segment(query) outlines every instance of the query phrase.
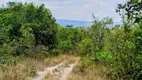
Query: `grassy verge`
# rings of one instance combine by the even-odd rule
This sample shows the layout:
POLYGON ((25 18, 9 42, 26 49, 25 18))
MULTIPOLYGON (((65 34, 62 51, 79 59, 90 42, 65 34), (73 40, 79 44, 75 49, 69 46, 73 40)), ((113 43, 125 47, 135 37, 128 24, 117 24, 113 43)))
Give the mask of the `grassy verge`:
POLYGON ((86 56, 85 60, 83 59, 80 60, 74 68, 71 74, 69 75, 67 80, 106 80, 106 75, 108 71, 107 67, 100 63, 96 63, 92 61, 90 61, 86 56))
POLYGON ((42 61, 28 58, 23 58, 25 59, 20 60, 15 63, 9 64, 0 64, 0 80, 23 80, 27 78, 29 76, 35 76, 37 71, 42 70, 43 70, 44 66, 45 66, 43 62, 42 61))

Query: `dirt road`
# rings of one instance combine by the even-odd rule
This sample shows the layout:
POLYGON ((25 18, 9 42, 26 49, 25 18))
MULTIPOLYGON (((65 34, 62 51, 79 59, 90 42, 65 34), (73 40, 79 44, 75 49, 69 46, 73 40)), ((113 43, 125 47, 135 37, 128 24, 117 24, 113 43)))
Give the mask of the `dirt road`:
POLYGON ((68 60, 64 61, 63 61, 59 64, 55 65, 57 66, 48 67, 46 68, 42 71, 37 72, 37 76, 33 77, 29 77, 28 80, 65 80, 69 77, 68 76, 72 71, 77 62, 77 58, 74 62, 69 62, 68 60))

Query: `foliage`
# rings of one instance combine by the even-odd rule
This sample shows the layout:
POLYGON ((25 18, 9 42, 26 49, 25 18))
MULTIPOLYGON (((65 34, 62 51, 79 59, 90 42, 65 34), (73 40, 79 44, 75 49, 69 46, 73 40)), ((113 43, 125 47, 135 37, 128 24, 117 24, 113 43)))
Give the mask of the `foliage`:
POLYGON ((0 60, 0 64, 11 64, 15 62, 15 58, 11 56, 5 55, 1 55, 0 60))
POLYGON ((85 69, 94 64, 91 60, 91 56, 89 55, 84 55, 86 56, 82 56, 80 61, 81 65, 80 67, 80 71, 83 72, 85 71, 85 69))
POLYGON ((116 11, 120 13, 121 15, 123 12, 123 15, 127 15, 128 20, 129 19, 134 19, 132 20, 136 23, 139 23, 140 22, 142 18, 141 11, 142 11, 141 7, 142 1, 140 0, 129 0, 124 4, 118 4, 118 7, 116 11))
POLYGON ((74 53, 77 49, 77 47, 76 47, 79 42, 81 41, 83 36, 81 35, 83 34, 79 34, 82 32, 80 31, 84 29, 80 28, 74 28, 70 25, 65 26, 67 27, 63 27, 59 26, 58 29, 57 38, 58 36, 58 49, 60 49, 63 53, 71 51, 74 51, 74 53))
MULTIPOLYGON (((49 9, 45 8, 44 4, 37 6, 36 6, 32 3, 27 4, 23 4, 19 2, 9 2, 6 7, 4 7, 0 8, 0 35, 0 54, 6 54, 16 56, 18 56, 22 54, 29 55, 29 53, 35 46, 37 51, 39 49, 38 45, 42 45, 48 47, 48 50, 51 50, 56 47, 57 39, 56 40, 57 25, 55 21, 56 21, 53 17, 49 9), (27 52, 28 50, 29 52, 27 52)), ((41 52, 36 52, 42 54, 44 54, 41 52)))
POLYGON ((140 5, 142 3, 138 1, 140 0, 129 0, 131 1, 127 1, 124 5, 120 4, 119 3, 117 11, 123 16, 123 29, 125 29, 121 32, 119 34, 120 37, 114 38, 114 39, 118 40, 116 41, 112 40, 117 43, 114 44, 114 45, 113 49, 110 50, 115 50, 111 52, 115 54, 113 54, 113 59, 111 61, 111 67, 110 65, 111 70, 110 71, 111 79, 119 79, 126 80, 124 79, 135 80, 140 80, 142 79, 141 68, 142 63, 141 62, 141 44, 141 27, 140 21, 141 23, 141 19, 140 14, 141 16, 140 10, 141 12, 140 5), (134 28, 130 26, 135 26, 134 28), (139 24, 136 24, 134 23, 138 23, 139 24), (132 23, 133 23, 133 24, 129 24, 132 23), (121 37, 121 39, 119 38, 121 37))
POLYGON ((78 44, 77 49, 78 53, 81 55, 91 54, 93 51, 92 39, 88 38, 85 38, 78 44))
MULTIPOLYGON (((141 0, 130 0, 123 4, 119 4, 117 11, 121 15, 123 24, 122 26, 118 25, 114 26, 111 28, 113 21, 111 18, 105 18, 100 20, 93 16, 94 20, 92 26, 88 27, 75 27, 75 28, 71 25, 67 25, 65 28, 57 24, 49 9, 45 8, 44 4, 36 6, 32 3, 29 4, 25 3, 25 4, 14 2, 9 2, 6 7, 0 8, 0 64, 6 64, 15 63, 16 61, 15 56, 19 56, 23 55, 28 57, 39 58, 44 58, 48 56, 54 56, 58 55, 62 53, 69 53, 71 52, 77 55, 81 56, 81 66, 80 71, 84 71, 88 67, 96 62, 105 64, 106 62, 110 64, 109 67, 109 78, 114 80, 118 79, 123 80, 129 79, 128 80, 134 79, 132 80, 141 80, 142 78, 142 41, 142 35, 141 6, 141 0)), ((36 71, 35 65, 29 65, 27 69, 29 69, 28 75, 34 76, 36 71)))
POLYGON ((92 57, 92 61, 93 60, 101 62, 105 62, 109 61, 112 57, 109 53, 105 52, 99 52, 95 53, 96 54, 92 57))

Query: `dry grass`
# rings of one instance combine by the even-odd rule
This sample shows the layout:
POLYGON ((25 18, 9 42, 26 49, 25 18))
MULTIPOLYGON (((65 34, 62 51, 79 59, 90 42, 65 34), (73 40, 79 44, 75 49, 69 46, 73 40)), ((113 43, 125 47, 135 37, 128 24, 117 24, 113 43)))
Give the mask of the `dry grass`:
MULTIPOLYGON (((15 64, 9 65, 4 64, 0 64, 0 80, 24 80, 28 77, 31 76, 35 76, 37 71, 41 71, 44 70, 45 67, 54 66, 64 61, 65 61, 65 63, 64 65, 68 66, 66 65, 70 64, 75 63, 76 65, 73 70, 71 74, 69 75, 67 80, 105 80, 106 78, 107 77, 103 74, 106 74, 108 70, 107 69, 104 65, 100 64, 96 64, 88 65, 88 67, 87 68, 83 68, 81 63, 80 62, 79 57, 77 57, 69 55, 62 55, 57 57, 48 58, 44 60, 40 60, 30 59, 28 58, 20 61, 15 64)), ((47 74, 47 76, 43 79, 46 80, 55 80, 55 74, 47 74)))
MULTIPOLYGON (((102 64, 98 63, 98 64, 93 63, 95 62, 91 62, 89 63, 87 68, 83 68, 82 66, 84 66, 79 62, 81 62, 79 58, 80 57, 77 57, 69 55, 63 55, 65 56, 60 56, 60 59, 59 57, 55 59, 59 60, 59 61, 64 59, 65 61, 66 59, 66 64, 65 62, 66 65, 70 64, 75 63, 76 65, 73 70, 71 74, 69 75, 67 80, 106 80, 106 76, 105 73, 106 75, 108 71, 107 67, 102 64), (75 62, 76 61, 78 62, 75 62)), ((53 73, 53 74, 48 73, 46 77, 45 76, 44 80, 56 80, 56 74, 53 73)))
POLYGON ((65 56, 55 56, 57 57, 48 58, 44 60, 45 65, 49 67, 52 66, 54 66, 60 63, 65 60, 65 56))
POLYGON ((44 60, 44 63, 48 66, 54 66, 64 61, 67 61, 67 63, 74 63, 75 62, 77 57, 70 55, 61 55, 56 57, 50 58, 48 58, 44 60))
POLYGON ((28 77, 36 76, 37 71, 41 71, 44 70, 45 67, 54 66, 62 62, 62 61, 66 61, 66 60, 70 61, 68 62, 70 63, 74 61, 71 59, 70 58, 72 56, 66 55, 62 55, 60 56, 49 58, 47 58, 43 60, 39 60, 39 59, 37 60, 29 58, 24 59, 19 61, 15 64, 8 65, 6 64, 0 64, 0 80, 24 80, 28 77), (69 59, 71 60, 68 60, 68 59, 69 59))
POLYGON ((106 74, 108 70, 107 69, 104 65, 100 64, 95 65, 97 64, 88 65, 88 68, 83 68, 83 72, 82 70, 82 66, 79 62, 74 68, 71 74, 69 75, 67 80, 106 80, 106 78, 105 74, 106 74))
POLYGON ((42 70, 43 70, 44 66, 44 63, 43 65, 42 61, 35 60, 33 59, 27 59, 29 58, 25 59, 16 63, 16 64, 7 65, 5 64, 1 64, 0 67, 0 80, 23 80, 27 78, 29 76, 35 76, 37 71, 42 70))

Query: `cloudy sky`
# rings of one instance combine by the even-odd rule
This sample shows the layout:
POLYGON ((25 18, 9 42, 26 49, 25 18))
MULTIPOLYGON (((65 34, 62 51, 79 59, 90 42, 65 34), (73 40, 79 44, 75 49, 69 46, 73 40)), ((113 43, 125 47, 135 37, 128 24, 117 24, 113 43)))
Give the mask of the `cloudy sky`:
POLYGON ((113 18, 114 22, 120 22, 121 20, 121 19, 117 13, 116 14, 115 10, 117 6, 117 4, 121 3, 125 3, 123 2, 127 0, 0 0, 0 5, 5 4, 9 1, 26 2, 34 2, 36 4, 40 4, 44 3, 46 7, 50 9, 52 12, 53 16, 57 19, 61 19, 76 20, 87 21, 91 21, 92 19, 92 15, 93 13, 96 17, 101 18, 105 17, 109 17, 113 18))

